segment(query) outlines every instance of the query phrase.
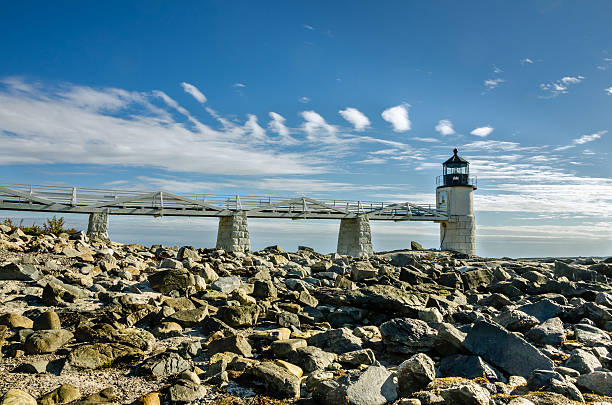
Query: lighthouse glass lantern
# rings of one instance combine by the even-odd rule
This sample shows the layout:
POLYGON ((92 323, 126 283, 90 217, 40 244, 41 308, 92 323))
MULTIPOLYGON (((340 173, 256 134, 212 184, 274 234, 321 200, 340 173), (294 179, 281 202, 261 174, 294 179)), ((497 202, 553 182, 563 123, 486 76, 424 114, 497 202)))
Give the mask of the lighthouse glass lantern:
POLYGON ((459 151, 455 148, 453 151, 453 156, 445 162, 443 164, 443 186, 469 186, 469 162, 457 155, 459 151))

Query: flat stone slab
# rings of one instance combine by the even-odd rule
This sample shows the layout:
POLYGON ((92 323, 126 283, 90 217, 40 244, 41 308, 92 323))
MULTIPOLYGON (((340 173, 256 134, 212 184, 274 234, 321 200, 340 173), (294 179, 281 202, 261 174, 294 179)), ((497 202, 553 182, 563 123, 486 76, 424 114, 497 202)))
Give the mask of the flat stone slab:
POLYGON ((547 357, 536 348, 525 340, 496 324, 485 321, 477 321, 467 336, 464 342, 465 347, 473 353, 479 355, 485 360, 512 375, 519 375, 526 378, 535 370, 553 370, 554 364, 552 360, 547 357))

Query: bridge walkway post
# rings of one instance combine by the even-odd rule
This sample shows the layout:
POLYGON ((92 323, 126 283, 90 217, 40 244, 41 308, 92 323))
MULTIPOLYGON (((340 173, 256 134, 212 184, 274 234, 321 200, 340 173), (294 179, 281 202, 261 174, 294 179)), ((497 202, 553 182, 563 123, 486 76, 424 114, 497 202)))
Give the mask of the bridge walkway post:
POLYGON ((110 241, 109 237, 108 232, 109 223, 108 214, 105 212, 96 212, 89 214, 88 224, 87 235, 91 240, 95 240, 110 241))

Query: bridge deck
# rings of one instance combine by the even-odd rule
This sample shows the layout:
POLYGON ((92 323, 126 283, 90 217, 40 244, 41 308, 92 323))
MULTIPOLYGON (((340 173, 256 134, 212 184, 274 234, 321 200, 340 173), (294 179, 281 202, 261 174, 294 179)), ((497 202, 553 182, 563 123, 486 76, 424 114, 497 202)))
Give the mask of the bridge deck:
POLYGON ((238 211, 245 211, 248 217, 256 218, 327 219, 344 219, 366 214, 372 220, 413 221, 448 221, 449 217, 447 211, 437 210, 435 206, 428 204, 398 203, 319 199, 304 197, 291 198, 206 194, 177 194, 164 191, 151 192, 68 187, 43 185, 0 184, 0 210, 33 211, 60 213, 84 213, 104 212, 114 215, 182 216, 213 217, 229 216, 238 211))

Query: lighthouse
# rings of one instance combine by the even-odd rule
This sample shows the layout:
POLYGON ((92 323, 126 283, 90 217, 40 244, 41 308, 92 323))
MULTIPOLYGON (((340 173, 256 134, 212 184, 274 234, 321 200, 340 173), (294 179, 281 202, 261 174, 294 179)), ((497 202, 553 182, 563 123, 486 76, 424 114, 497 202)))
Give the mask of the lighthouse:
POLYGON ((477 187, 475 179, 469 175, 469 162, 458 155, 458 150, 454 148, 452 157, 443 163, 443 174, 437 178, 438 187, 436 189, 436 203, 437 209, 448 213, 449 221, 440 221, 440 250, 454 251, 470 255, 476 255, 475 230, 475 220, 473 208, 473 194, 477 187))

